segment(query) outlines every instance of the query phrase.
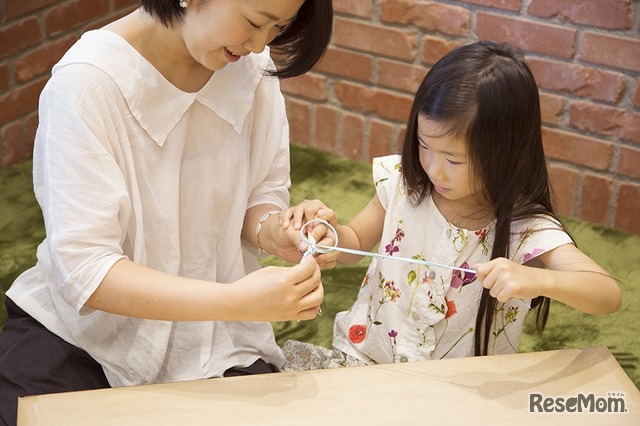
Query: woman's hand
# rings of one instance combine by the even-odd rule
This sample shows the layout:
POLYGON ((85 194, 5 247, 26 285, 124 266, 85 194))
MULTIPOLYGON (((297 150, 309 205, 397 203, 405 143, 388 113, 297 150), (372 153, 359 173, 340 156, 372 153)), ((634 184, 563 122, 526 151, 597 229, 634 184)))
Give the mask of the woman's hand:
POLYGON ((303 262, 292 267, 281 267, 269 266, 256 271, 238 280, 235 284, 244 287, 240 293, 247 299, 243 305, 247 310, 248 320, 265 321, 304 320, 314 319, 317 315, 324 296, 319 265, 314 258, 310 257, 303 262))

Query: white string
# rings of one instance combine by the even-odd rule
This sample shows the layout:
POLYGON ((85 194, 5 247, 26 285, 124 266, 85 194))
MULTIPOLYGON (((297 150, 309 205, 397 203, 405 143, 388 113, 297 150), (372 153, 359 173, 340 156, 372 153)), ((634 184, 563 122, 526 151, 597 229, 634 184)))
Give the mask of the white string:
POLYGON ((393 260, 401 261, 435 267, 440 267, 475 274, 475 270, 442 264, 435 262, 418 259, 401 257, 395 257, 372 252, 368 252, 352 249, 338 247, 338 235, 334 227, 325 220, 321 219, 315 219, 308 222, 301 228, 300 232, 302 240, 309 246, 303 255, 303 260, 310 255, 314 253, 327 253, 333 250, 350 254, 388 259, 393 260), (332 246, 328 246, 317 244, 313 235, 305 236, 304 230, 310 223, 321 223, 330 228, 335 237, 335 244, 332 246))
MULTIPOLYGON (((327 253, 334 250, 345 253, 363 256, 375 257, 380 258, 401 261, 435 267, 448 268, 446 269, 456 270, 468 273, 476 274, 476 270, 458 267, 442 264, 435 262, 418 259, 402 257, 395 257, 376 253, 344 248, 338 246, 338 234, 335 228, 324 219, 314 219, 304 224, 299 231, 302 239, 308 246, 302 257, 301 262, 314 253, 327 253), (333 233, 335 237, 335 242, 333 246, 327 246, 318 244, 312 234, 306 236, 304 231, 308 225, 314 223, 321 223, 329 228, 333 233)), ((520 303, 531 310, 531 306, 522 299, 519 299, 520 303)))

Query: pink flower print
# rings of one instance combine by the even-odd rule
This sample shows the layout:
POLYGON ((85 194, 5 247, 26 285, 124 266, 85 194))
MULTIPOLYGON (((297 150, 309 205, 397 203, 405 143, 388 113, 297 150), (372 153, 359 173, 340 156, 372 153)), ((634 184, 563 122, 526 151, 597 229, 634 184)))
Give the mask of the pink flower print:
POLYGON ((434 281, 436 277, 436 275, 435 271, 431 270, 429 271, 425 271, 422 281, 423 284, 430 283, 434 281))
POLYGON ((398 227, 395 234, 394 241, 400 242, 401 240, 405 235, 404 231, 400 228, 398 227))
POLYGON ((355 324, 350 327, 348 331, 348 337, 351 342, 356 344, 360 343, 364 341, 366 336, 366 326, 362 324, 355 324))
POLYGON ((390 337, 395 339, 397 337, 398 333, 396 330, 391 330, 388 334, 390 337))
MULTIPOLYGON (((452 274, 451 287, 457 289, 470 283, 474 281, 476 277, 476 274, 472 272, 467 272, 458 270, 454 270, 452 274)), ((464 262, 460 267, 465 269, 469 269, 469 266, 467 262, 464 262)))
POLYGON ((525 254, 523 259, 523 263, 525 263, 536 257, 545 252, 545 250, 544 249, 536 248, 531 253, 527 253, 525 254))
POLYGON ((390 256, 399 251, 399 248, 395 245, 395 241, 392 241, 391 243, 385 246, 385 252, 390 256))
POLYGON ((446 307, 447 305, 447 310, 445 316, 445 318, 449 318, 457 313, 455 302, 451 300, 448 300, 445 296, 446 307))
POLYGON ((475 231, 475 235, 478 236, 479 239, 482 240, 486 237, 487 233, 486 229, 480 229, 482 230, 475 231))

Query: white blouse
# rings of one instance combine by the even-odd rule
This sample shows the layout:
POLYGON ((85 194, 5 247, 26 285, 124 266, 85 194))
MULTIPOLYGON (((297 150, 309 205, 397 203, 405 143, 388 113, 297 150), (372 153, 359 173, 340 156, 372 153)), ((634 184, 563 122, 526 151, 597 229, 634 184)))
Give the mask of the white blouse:
POLYGON ((114 263, 123 257, 169 274, 218 282, 233 282, 259 266, 255 254, 242 246, 241 231, 246 210, 264 202, 286 208, 289 203, 289 131, 284 102, 277 78, 266 76, 264 70, 273 66, 268 51, 248 56, 215 72, 209 82, 196 93, 186 93, 173 86, 123 38, 104 29, 86 32, 53 69, 52 77, 41 94, 39 113, 40 122, 34 146, 34 190, 43 213, 47 236, 37 249, 37 264, 19 276, 6 295, 55 334, 86 351, 102 365, 112 386, 186 380, 218 376, 232 366, 248 366, 260 357, 280 367, 284 359, 268 322, 173 322, 129 318, 83 307, 114 263))

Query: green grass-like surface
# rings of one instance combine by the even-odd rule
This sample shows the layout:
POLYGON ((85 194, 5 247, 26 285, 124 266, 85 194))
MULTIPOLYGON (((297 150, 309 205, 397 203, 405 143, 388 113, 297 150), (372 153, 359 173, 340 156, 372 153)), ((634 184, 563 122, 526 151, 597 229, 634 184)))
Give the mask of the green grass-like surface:
MULTIPOLYGON (((600 227, 573 219, 564 219, 580 248, 614 276, 619 281, 623 294, 622 308, 615 314, 603 316, 586 315, 559 303, 553 302, 547 327, 542 335, 537 334, 530 314, 520 348, 523 352, 599 346, 607 346, 636 385, 640 387, 640 236, 600 227)), ((370 165, 352 161, 342 157, 298 145, 292 145, 292 205, 306 199, 318 198, 338 212, 341 222, 345 223, 365 205, 374 193, 370 165)), ((17 276, 35 262, 35 249, 44 236, 41 214, 33 195, 31 176, 31 162, 25 162, 0 172, 0 292, 2 296, 17 276)), ((366 271, 367 260, 355 266, 340 266, 323 272, 323 284, 325 288, 325 300, 323 304, 323 315, 312 321, 297 322, 293 321, 274 323, 278 341, 281 345, 288 339, 307 341, 327 347, 331 345, 333 319, 336 313, 349 308, 357 293, 360 282, 366 271)), ((265 258, 263 264, 283 264, 274 257, 265 258)), ((5 314, 3 305, 0 309, 0 325, 4 322, 5 314)))

